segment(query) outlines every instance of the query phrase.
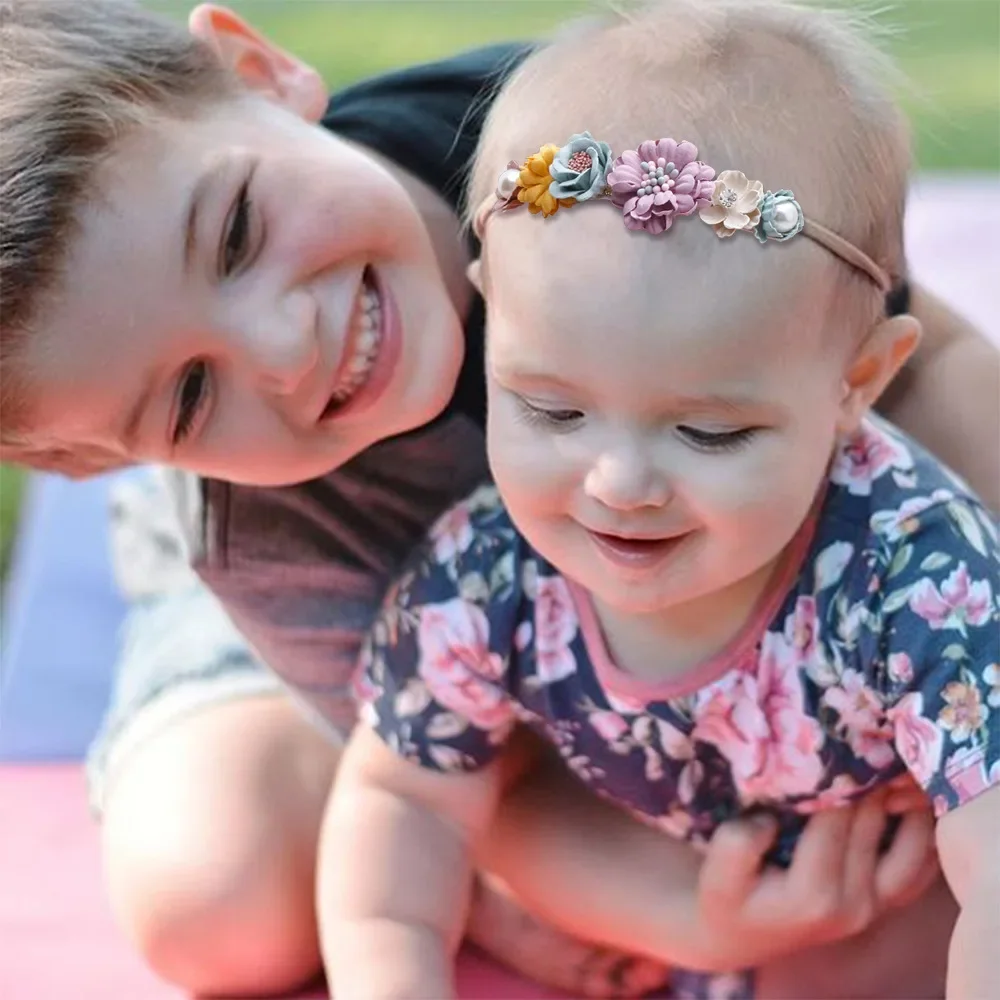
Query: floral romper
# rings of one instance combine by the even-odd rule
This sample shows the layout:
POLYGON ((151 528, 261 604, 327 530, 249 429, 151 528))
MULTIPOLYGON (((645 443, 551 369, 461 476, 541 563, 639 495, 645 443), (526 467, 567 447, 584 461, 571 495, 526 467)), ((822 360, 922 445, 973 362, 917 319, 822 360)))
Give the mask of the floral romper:
MULTIPOLYGON (((525 723, 553 743, 571 769, 599 794, 673 836, 703 845, 723 821, 763 808, 778 816, 783 835, 770 860, 785 865, 809 814, 859 796, 909 769, 941 815, 1000 782, 1000 558, 995 521, 968 489, 928 454, 881 421, 872 420, 837 448, 817 513, 798 533, 754 615, 727 648, 678 682, 642 682, 616 667, 606 648, 590 597, 540 556, 518 535, 493 488, 483 488, 442 518, 388 597, 362 660, 356 683, 363 717, 394 750, 420 765, 446 771, 478 769, 496 756, 515 722, 525 723)), ((717 976, 675 970, 673 996, 730 997, 753 995, 751 973, 717 976)))

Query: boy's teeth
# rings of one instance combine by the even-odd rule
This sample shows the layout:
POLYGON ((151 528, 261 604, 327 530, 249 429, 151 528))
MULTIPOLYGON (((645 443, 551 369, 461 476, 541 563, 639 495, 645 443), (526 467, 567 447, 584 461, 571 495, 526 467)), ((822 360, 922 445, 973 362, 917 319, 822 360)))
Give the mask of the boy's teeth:
POLYGON ((365 381, 377 355, 380 338, 380 325, 381 317, 380 304, 376 291, 366 286, 362 290, 352 315, 348 337, 348 343, 352 344, 352 356, 346 365, 340 382, 331 395, 331 401, 338 405, 345 403, 365 381))

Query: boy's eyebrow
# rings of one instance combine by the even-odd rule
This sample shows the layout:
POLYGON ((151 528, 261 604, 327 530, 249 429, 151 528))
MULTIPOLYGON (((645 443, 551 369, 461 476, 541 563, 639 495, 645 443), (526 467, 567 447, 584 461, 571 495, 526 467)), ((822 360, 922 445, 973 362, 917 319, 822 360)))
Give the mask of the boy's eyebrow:
POLYGON ((197 238, 199 212, 208 191, 214 184, 225 165, 225 161, 217 160, 199 178, 193 187, 187 211, 184 236, 184 270, 187 274, 190 270, 197 238))

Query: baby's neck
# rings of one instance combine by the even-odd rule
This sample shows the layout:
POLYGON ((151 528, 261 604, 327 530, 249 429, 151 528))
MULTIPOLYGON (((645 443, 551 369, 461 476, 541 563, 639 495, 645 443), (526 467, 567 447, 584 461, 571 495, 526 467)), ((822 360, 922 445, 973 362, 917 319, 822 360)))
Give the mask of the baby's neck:
POLYGON ((773 581, 783 555, 772 562, 725 589, 661 611, 641 615, 621 613, 594 597, 594 605, 610 655, 618 668, 637 679, 650 682, 679 680, 725 650, 750 620, 773 581))

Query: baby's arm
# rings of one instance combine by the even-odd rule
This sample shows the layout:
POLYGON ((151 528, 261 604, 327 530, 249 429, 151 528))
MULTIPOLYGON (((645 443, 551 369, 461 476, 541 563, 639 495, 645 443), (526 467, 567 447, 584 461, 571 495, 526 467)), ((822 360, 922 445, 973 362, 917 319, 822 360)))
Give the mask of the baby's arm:
POLYGON ((413 1000, 454 997, 452 962, 465 923, 472 872, 472 846, 491 821, 499 790, 497 764, 475 772, 446 774, 426 769, 397 755, 368 727, 360 724, 347 747, 321 836, 320 915, 323 954, 337 1000, 413 1000), (324 857, 334 857, 335 863, 323 864, 324 857))
POLYGON ((938 825, 938 845, 943 869, 960 907, 960 915, 952 937, 948 964, 947 997, 951 1000, 987 1000, 1000 997, 1000 980, 997 975, 996 947, 1000 937, 1000 786, 995 786, 970 802, 943 817, 938 825))
POLYGON ((923 444, 967 480, 993 511, 1000 510, 1000 358, 1000 351, 971 324, 926 290, 914 285, 910 310, 920 321, 924 332, 919 348, 884 395, 878 408, 892 421, 923 444))
POLYGON ((961 910, 950 946, 947 996, 967 1000, 1000 997, 1000 985, 996 977, 996 941, 1000 939, 1000 581, 1000 545, 994 519, 972 500, 937 490, 938 501, 889 527, 896 547, 880 558, 889 564, 883 604, 877 617, 888 683, 897 688, 887 716, 894 727, 896 750, 932 801, 938 817, 937 840, 942 868, 961 910))

